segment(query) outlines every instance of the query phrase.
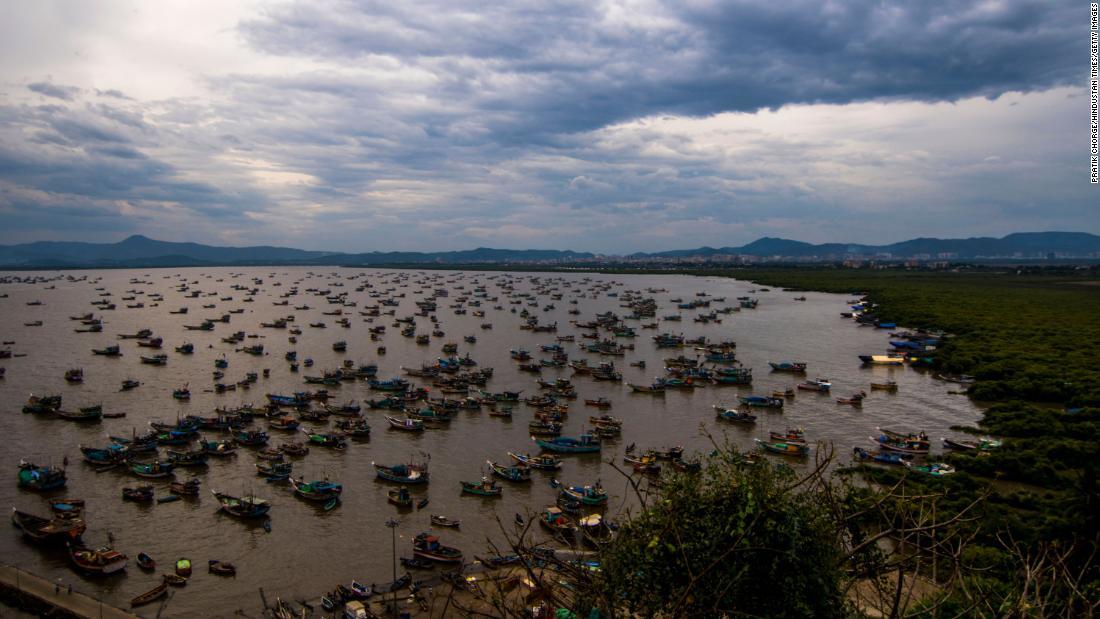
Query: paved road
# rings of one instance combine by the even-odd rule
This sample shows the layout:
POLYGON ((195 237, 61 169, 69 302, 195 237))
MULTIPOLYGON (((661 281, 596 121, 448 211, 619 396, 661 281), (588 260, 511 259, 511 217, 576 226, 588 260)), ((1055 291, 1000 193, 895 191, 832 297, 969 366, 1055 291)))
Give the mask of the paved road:
POLYGON ((61 589, 59 593, 55 593, 55 584, 47 580, 12 566, 1 566, 0 571, 0 581, 5 587, 16 588, 41 600, 79 616, 96 619, 134 619, 138 616, 106 604, 102 604, 97 600, 74 590, 70 595, 67 587, 61 589))

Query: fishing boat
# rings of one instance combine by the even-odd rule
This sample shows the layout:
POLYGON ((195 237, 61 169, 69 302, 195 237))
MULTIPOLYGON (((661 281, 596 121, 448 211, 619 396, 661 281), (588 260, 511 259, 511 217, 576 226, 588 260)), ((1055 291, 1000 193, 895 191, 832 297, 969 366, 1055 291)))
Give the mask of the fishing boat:
POLYGON ((27 403, 22 407, 22 412, 31 414, 48 413, 52 413, 59 409, 62 405, 62 395, 46 396, 35 396, 31 395, 28 399, 27 403))
POLYGON ((566 542, 572 541, 577 531, 577 528, 572 519, 568 517, 560 507, 556 506, 551 506, 544 509, 540 514, 538 520, 540 525, 547 530, 554 536, 566 542))
POLYGON ((293 464, 289 462, 278 462, 274 463, 264 462, 259 462, 255 464, 258 475, 265 477, 272 481, 288 480, 293 468, 293 464))
POLYGON ((392 482, 407 484, 413 484, 428 483, 429 479, 429 473, 427 463, 415 464, 417 463, 400 464, 393 466, 388 466, 371 463, 375 467, 378 478, 392 482))
POLYGON ((917 433, 904 433, 878 427, 877 430, 884 436, 894 441, 903 442, 910 441, 926 445, 929 444, 929 439, 926 433, 922 431, 917 433))
POLYGON ((153 571, 156 569, 156 561, 149 555, 141 551, 137 556, 137 564, 142 570, 153 571))
POLYGON ((831 388, 831 383, 824 379, 818 379, 814 380, 808 380, 798 384, 797 388, 801 390, 820 392, 827 393, 831 388))
POLYGON ((561 494, 570 499, 578 501, 584 505, 601 505, 607 502, 608 496, 598 481, 596 484, 583 486, 563 486, 561 489, 561 494))
POLYGON ((70 369, 65 372, 64 377, 67 382, 74 383, 79 383, 83 382, 84 377, 83 370, 79 368, 73 368, 75 369, 70 369))
POLYGON ((623 420, 614 416, 606 415, 602 415, 600 416, 590 416, 589 421, 594 427, 601 428, 612 428, 621 429, 623 425, 623 420))
POLYGON ((967 440, 947 438, 945 437, 941 439, 944 448, 962 451, 972 451, 977 450, 986 451, 997 448, 1001 446, 1001 441, 996 440, 988 437, 984 437, 977 440, 967 440))
POLYGON ((666 390, 666 382, 662 379, 658 379, 650 385, 640 385, 629 383, 627 384, 633 392, 640 393, 647 393, 655 395, 663 395, 666 390))
POLYGON ((727 386, 750 385, 753 379, 751 369, 745 368, 715 368, 713 374, 710 378, 712 384, 719 386, 727 386))
POLYGON ((895 465, 902 465, 906 464, 907 460, 914 456, 895 452, 885 452, 881 451, 875 452, 870 452, 858 446, 853 448, 853 458, 862 461, 872 461, 880 464, 895 465))
POLYGON ((259 446, 266 445, 269 439, 268 433, 261 431, 239 431, 233 434, 234 440, 239 444, 245 446, 259 446))
POLYGON ((151 356, 140 356, 140 363, 158 366, 163 366, 167 365, 168 358, 166 354, 159 354, 151 356))
POLYGON ((154 501, 154 488, 150 485, 143 485, 134 487, 126 487, 122 489, 122 496, 123 500, 146 503, 154 501))
POLYGON ((278 430, 295 430, 299 428, 300 422, 295 417, 287 415, 270 420, 269 425, 270 428, 278 430))
POLYGON ((389 502, 394 504, 401 508, 411 508, 413 505, 413 499, 406 486, 401 486, 403 487, 388 490, 388 498, 389 502))
POLYGON ((137 476, 147 478, 164 478, 172 475, 174 466, 171 462, 165 461, 141 462, 132 462, 130 464, 130 471, 137 476))
POLYGON ((801 428, 789 428, 783 433, 773 431, 769 432, 769 437, 772 442, 795 442, 806 443, 804 432, 801 428))
POLYGON ((807 363, 794 361, 781 361, 777 362, 768 362, 773 371, 779 372, 796 373, 800 374, 806 372, 807 367, 807 363))
POLYGON ((184 482, 178 481, 172 481, 170 484, 170 492, 176 495, 189 496, 198 496, 201 483, 198 478, 191 478, 184 482))
POLYGON ((537 456, 531 456, 530 454, 520 455, 508 451, 508 455, 515 461, 532 469, 547 470, 555 470, 561 468, 562 464, 562 460, 550 454, 545 454, 537 456))
POLYGON ((135 597, 130 600, 130 606, 133 607, 141 606, 155 601, 167 595, 168 583, 162 579, 161 583, 148 591, 135 597))
POLYGON ((92 351, 94 355, 97 355, 111 357, 119 357, 123 355, 118 345, 111 345, 101 349, 93 349, 92 351))
POLYGON ((192 574, 192 565, 190 560, 186 558, 179 558, 175 564, 175 571, 176 575, 186 578, 192 574))
POLYGON ((906 454, 915 455, 927 455, 930 451, 930 446, 928 440, 914 439, 899 439, 883 434, 877 437, 870 437, 870 439, 878 445, 880 449, 906 454))
POLYGON ((405 431, 416 432, 423 431, 425 428, 425 424, 421 419, 401 418, 392 417, 387 415, 385 418, 392 428, 405 431))
POLYGON ((493 480, 487 477, 483 477, 479 482, 475 482, 461 481, 462 492, 480 496, 497 497, 501 497, 503 488, 493 480))
POLYGON ((649 454, 654 456, 659 459, 670 460, 676 460, 682 457, 684 450, 684 446, 674 446, 665 448, 649 450, 649 454))
POLYGON ((66 474, 64 469, 51 466, 41 467, 26 461, 19 461, 18 486, 24 489, 44 492, 58 489, 66 486, 66 474))
POLYGON ((506 480, 515 482, 530 481, 531 477, 531 472, 529 468, 521 464, 520 466, 504 466, 492 461, 486 461, 493 474, 506 480))
POLYGON ((127 556, 113 549, 105 547, 96 549, 80 546, 74 546, 70 545, 69 550, 70 559, 77 569, 86 573, 98 575, 107 575, 122 571, 129 561, 127 556))
POLYGON ((614 537, 615 530, 607 523, 601 514, 594 513, 578 518, 577 523, 577 530, 583 542, 594 548, 598 548, 610 542, 614 537))
POLYGON ((306 434, 308 443, 316 446, 330 448, 338 450, 342 450, 346 448, 346 442, 343 436, 329 433, 310 433, 303 430, 306 434))
POLYGON ((199 467, 206 466, 208 458, 208 454, 204 451, 188 451, 184 452, 178 451, 168 450, 167 454, 169 462, 176 466, 183 467, 199 467))
POLYGON ((865 392, 858 392, 846 398, 836 398, 836 403, 851 406, 858 408, 862 407, 863 400, 866 396, 865 392))
POLYGON ((84 461, 91 465, 100 466, 109 466, 123 463, 129 456, 129 450, 127 446, 114 443, 103 449, 99 447, 87 447, 79 444, 80 454, 84 456, 84 461))
POLYGON ((905 464, 909 469, 922 474, 934 477, 939 477, 950 474, 955 473, 955 468, 949 464, 941 463, 913 464, 911 461, 905 461, 905 464))
POLYGON ((430 517, 430 521, 432 525, 436 526, 452 528, 456 528, 460 527, 460 520, 456 519, 452 519, 441 515, 432 514, 430 517))
POLYGON ((208 560, 208 572, 213 574, 225 576, 236 576, 236 568, 232 563, 218 560, 208 560))
POLYGON ((369 437, 371 429, 369 423, 364 419, 344 419, 337 422, 336 426, 345 436, 349 436, 355 438, 360 438, 369 437))
POLYGON ((161 575, 163 579, 169 585, 178 587, 186 585, 188 581, 187 578, 178 575, 174 573, 165 573, 161 575))
POLYGON ((133 379, 125 379, 121 385, 121 391, 127 391, 136 388, 142 384, 138 381, 133 379))
POLYGON ((231 515, 241 518, 259 518, 264 516, 270 511, 271 505, 268 501, 254 496, 250 496, 238 497, 212 490, 212 493, 219 502, 221 510, 231 515))
POLYGON ((598 453, 601 449, 601 444, 600 439, 590 434, 582 434, 578 438, 568 437, 557 437, 549 440, 535 439, 535 443, 544 450, 561 453, 598 453))
POLYGON ((729 409, 722 407, 716 407, 716 413, 719 418, 728 421, 739 423, 755 423, 757 418, 753 415, 747 412, 736 409, 729 409))
POLYGON ((892 380, 886 380, 888 381, 876 382, 872 382, 870 385, 872 390, 883 390, 892 392, 896 392, 898 389, 898 385, 896 381, 892 380))
POLYGON ((200 447, 205 454, 217 457, 227 457, 236 454, 236 444, 231 440, 204 440, 199 441, 200 447))
POLYGON ((414 556, 437 562, 446 563, 461 563, 463 558, 462 552, 456 548, 445 546, 441 544, 438 537, 426 532, 417 535, 413 541, 413 550, 414 556))
POLYGON ((57 541, 78 541, 87 527, 81 518, 56 518, 48 519, 25 512, 13 508, 12 517, 13 526, 21 530, 26 538, 37 543, 45 543, 57 541))
POLYGON ((660 465, 658 464, 654 455, 650 454, 646 454, 638 456, 628 454, 624 456, 624 463, 631 464, 634 471, 645 474, 659 474, 661 469, 660 465))
POLYGON ((295 457, 302 457, 309 454, 309 448, 304 443, 296 442, 292 442, 290 443, 284 443, 279 446, 279 451, 288 456, 295 457))
POLYGON ((775 397, 767 396, 750 395, 748 396, 742 396, 738 398, 740 403, 747 406, 757 408, 783 409, 784 405, 784 399, 775 397))
POLYGON ((904 358, 899 356, 885 355, 859 355, 858 357, 864 365, 876 365, 899 366, 904 364, 904 358))
POLYGON ((85 503, 84 499, 73 499, 66 498, 62 499, 52 499, 48 501, 54 517, 64 519, 74 519, 82 516, 85 503))
POLYGON ((528 431, 532 436, 542 436, 555 437, 560 436, 563 426, 561 423, 544 421, 536 419, 529 422, 528 431))
POLYGON ((400 562, 403 567, 410 569, 418 569, 425 570, 433 568, 435 564, 433 561, 427 559, 416 557, 401 557, 400 562))
POLYGON ((793 457, 804 457, 808 455, 809 451, 809 446, 803 442, 799 443, 795 442, 771 442, 758 439, 754 439, 757 445, 762 449, 768 452, 793 457))
POLYGON ((338 483, 330 482, 327 479, 323 480, 305 481, 304 478, 298 479, 291 478, 290 481, 296 495, 307 500, 319 502, 326 502, 335 498, 339 498, 342 492, 342 485, 338 483))

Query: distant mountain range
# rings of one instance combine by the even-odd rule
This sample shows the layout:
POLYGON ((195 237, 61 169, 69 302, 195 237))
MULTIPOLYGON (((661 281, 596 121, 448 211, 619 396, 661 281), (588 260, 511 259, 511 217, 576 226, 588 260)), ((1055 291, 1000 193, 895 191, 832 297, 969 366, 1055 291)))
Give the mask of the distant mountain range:
POLYGON ((886 245, 847 244, 841 243, 812 244, 780 238, 764 237, 741 247, 702 248, 652 253, 634 254, 630 257, 705 257, 719 255, 744 255, 760 257, 780 256, 793 258, 822 257, 841 257, 851 255, 873 256, 887 253, 895 257, 909 257, 925 255, 935 258, 941 254, 951 254, 958 258, 969 259, 981 257, 1012 257, 1018 254, 1027 257, 1051 253, 1078 256, 1086 256, 1100 251, 1100 236, 1076 232, 1038 232, 1034 233, 1014 233, 1001 238, 979 237, 960 239, 919 238, 886 245))
POLYGON ((1013 233, 1002 238, 981 237, 962 239, 920 238, 887 245, 829 243, 816 245, 792 240, 766 237, 740 247, 702 248, 618 256, 598 256, 592 253, 554 250, 514 250, 483 248, 443 252, 392 252, 346 253, 311 251, 268 246, 226 247, 160 241, 137 235, 113 244, 44 241, 17 245, 0 246, 0 266, 44 268, 89 267, 240 265, 282 264, 291 265, 339 265, 360 266, 406 264, 446 264, 570 262, 587 262, 617 258, 624 261, 669 260, 694 258, 715 259, 724 256, 749 256, 759 258, 838 260, 851 256, 890 256, 894 258, 967 259, 999 257, 1008 258, 1017 257, 1030 258, 1049 255, 1081 257, 1100 257, 1100 235, 1072 232, 1013 233))

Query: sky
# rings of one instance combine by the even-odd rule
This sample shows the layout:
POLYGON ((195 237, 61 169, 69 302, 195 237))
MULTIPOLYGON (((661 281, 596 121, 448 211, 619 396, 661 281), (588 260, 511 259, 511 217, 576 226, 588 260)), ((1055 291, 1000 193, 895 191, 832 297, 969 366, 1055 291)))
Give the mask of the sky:
POLYGON ((35 1, 0 5, 0 244, 46 240, 117 241, 133 234, 218 245, 276 245, 338 251, 548 248, 611 253, 741 245, 766 235, 812 242, 889 243, 922 236, 953 238, 1049 230, 1100 232, 1100 189, 1088 182, 1088 3, 1067 1, 849 0, 614 1, 538 0, 492 3, 463 1, 35 1))

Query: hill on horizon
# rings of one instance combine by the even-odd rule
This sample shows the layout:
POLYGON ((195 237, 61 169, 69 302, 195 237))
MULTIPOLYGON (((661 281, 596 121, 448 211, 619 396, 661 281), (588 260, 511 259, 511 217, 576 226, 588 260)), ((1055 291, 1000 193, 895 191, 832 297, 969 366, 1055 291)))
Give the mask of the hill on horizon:
MULTIPOLYGON (((83 267, 232 265, 267 264, 367 266, 393 264, 449 264, 557 262, 583 262, 597 259, 597 254, 567 250, 478 248, 469 250, 434 252, 376 252, 352 253, 313 251, 271 246, 225 247, 188 242, 170 242, 134 235, 115 243, 41 241, 15 245, 0 245, 0 265, 12 267, 83 267)), ((711 258, 723 255, 742 255, 763 258, 771 257, 837 259, 850 255, 870 256, 888 254, 898 258, 926 255, 933 257, 948 255, 960 259, 1045 255, 1051 253, 1081 257, 1100 255, 1100 236, 1082 232, 1026 232, 1011 234, 1001 238, 975 237, 964 239, 918 238, 886 245, 839 243, 812 244, 788 239, 764 237, 740 247, 705 247, 649 253, 636 253, 624 257, 635 259, 711 258)))

